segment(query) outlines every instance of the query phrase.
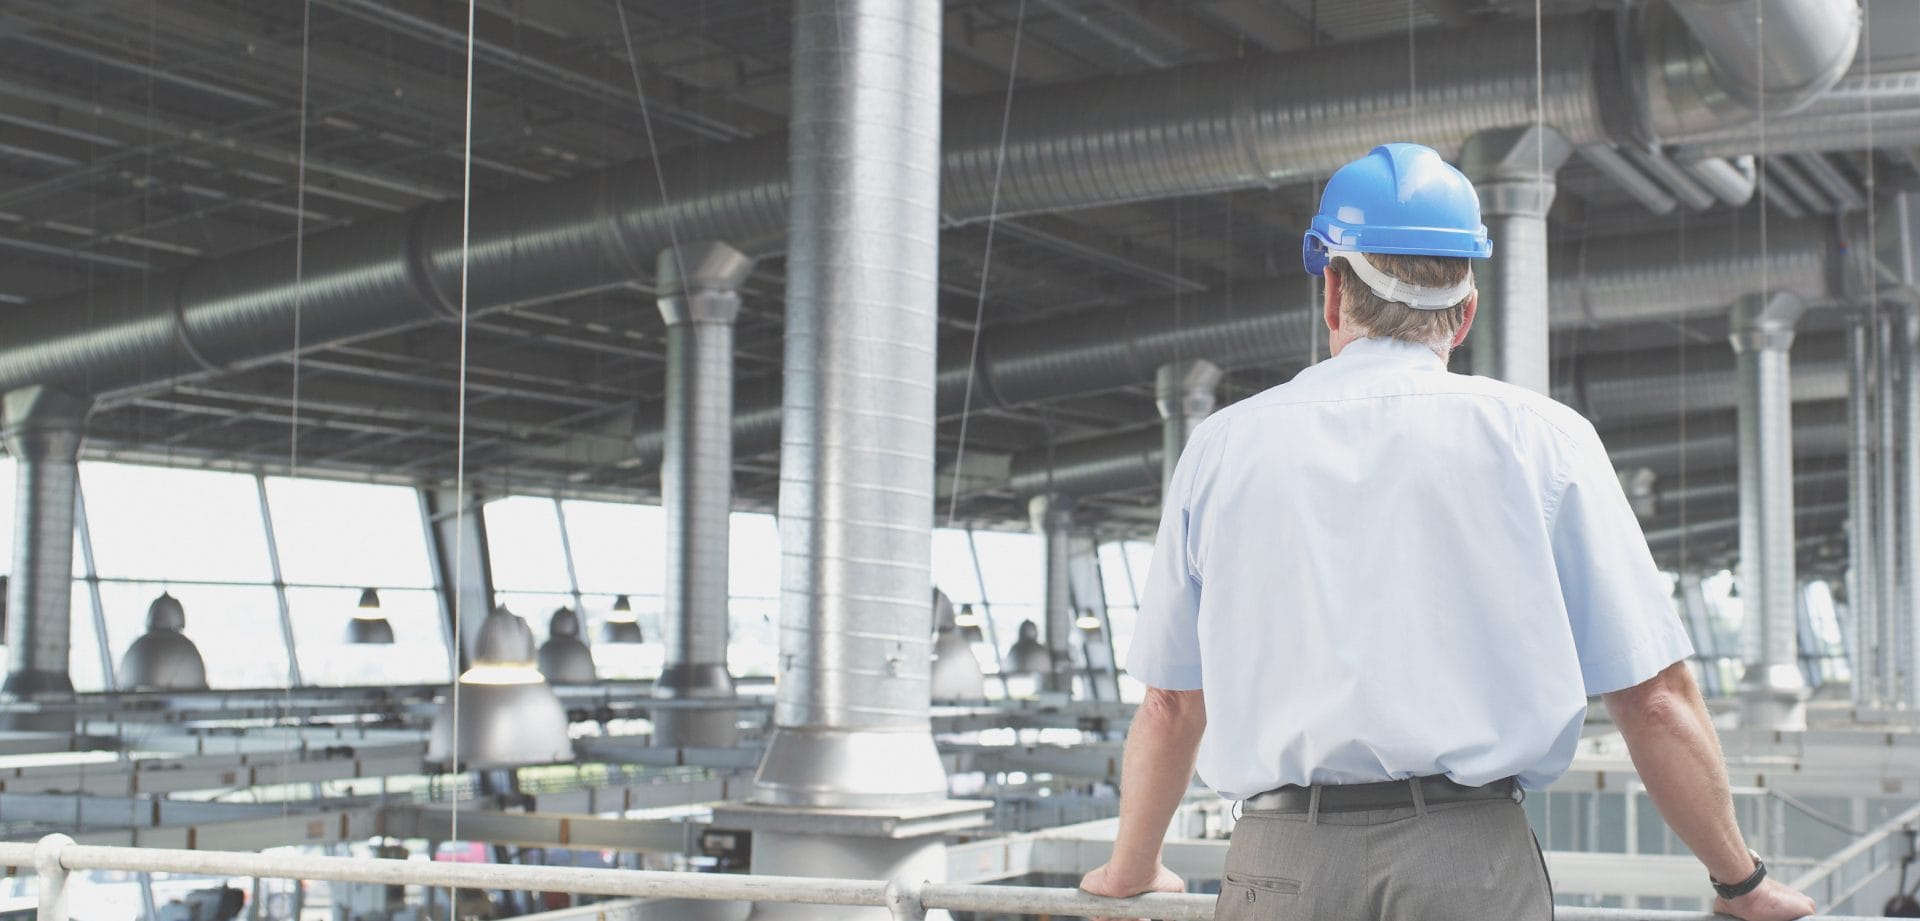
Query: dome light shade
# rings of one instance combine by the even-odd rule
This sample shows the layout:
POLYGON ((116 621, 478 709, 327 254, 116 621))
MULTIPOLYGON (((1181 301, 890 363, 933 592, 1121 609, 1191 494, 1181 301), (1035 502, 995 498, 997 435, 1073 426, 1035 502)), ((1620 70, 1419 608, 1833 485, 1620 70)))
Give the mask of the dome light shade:
POLYGON ((1045 646, 1039 642, 1037 625, 1030 619, 1021 623, 1017 640, 1008 651, 1007 666, 1009 672, 1017 674, 1046 674, 1052 671, 1052 656, 1045 646))
POLYGON ((1101 620, 1089 610, 1076 619, 1076 626, 1083 631, 1098 631, 1101 627, 1101 620))
POLYGON ((371 618, 356 616, 348 621, 346 632, 346 642, 355 645, 391 645, 396 641, 390 622, 384 617, 371 618))
POLYGON ((381 604, 376 590, 370 587, 362 590, 355 612, 346 627, 346 643, 354 645, 390 645, 396 642, 390 622, 379 613, 381 604))
POLYGON ((609 614, 602 623, 599 636, 599 642, 607 644, 640 644, 645 642, 628 595, 617 596, 609 614))
POLYGON ((594 661, 586 644, 579 638, 580 628, 578 617, 574 611, 563 607, 555 611, 550 622, 549 639, 539 650, 538 671, 552 684, 594 684, 597 680, 594 661))
POLYGON ((121 661, 118 678, 122 688, 133 690, 205 690, 207 685, 204 661, 193 642, 182 634, 185 620, 183 607, 176 597, 164 592, 148 608, 148 630, 131 645, 121 661))
POLYGON ((459 677, 459 707, 456 715, 451 696, 433 722, 429 738, 427 761, 472 770, 573 760, 567 715, 557 696, 534 664, 533 634, 524 620, 499 606, 482 623, 471 667, 459 677), (458 725, 458 753, 454 751, 454 726, 458 725))

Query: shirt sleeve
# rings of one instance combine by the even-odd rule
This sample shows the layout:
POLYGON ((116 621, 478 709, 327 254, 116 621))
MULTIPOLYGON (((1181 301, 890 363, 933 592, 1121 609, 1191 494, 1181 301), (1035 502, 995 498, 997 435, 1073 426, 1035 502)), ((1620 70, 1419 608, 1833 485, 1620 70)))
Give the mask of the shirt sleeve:
POLYGON ((1191 495, 1203 452, 1200 429, 1191 438, 1166 489, 1162 517, 1142 595, 1135 630, 1126 659, 1126 671, 1145 685, 1164 690, 1197 690, 1203 685, 1198 633, 1201 580, 1194 567, 1190 541, 1191 495))
POLYGON ((1572 468, 1553 514, 1553 553, 1587 695, 1598 695, 1643 683, 1670 665, 1693 654, 1693 648, 1673 604, 1669 585, 1654 563, 1643 532, 1600 441, 1589 429, 1577 446, 1572 468))

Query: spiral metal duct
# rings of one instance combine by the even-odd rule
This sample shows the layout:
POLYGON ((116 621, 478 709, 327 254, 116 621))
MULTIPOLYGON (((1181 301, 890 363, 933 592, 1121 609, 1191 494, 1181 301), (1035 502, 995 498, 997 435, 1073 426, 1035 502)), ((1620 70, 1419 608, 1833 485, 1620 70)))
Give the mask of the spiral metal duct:
MULTIPOLYGON (((1532 23, 1514 21, 1459 30, 1423 50, 1422 79, 1412 86, 1395 68, 1355 67, 1354 61, 1397 59, 1404 45, 1396 38, 1030 90, 1011 109, 998 203, 1002 216, 1263 186, 1323 174, 1387 136, 1403 136, 1453 151, 1480 130, 1535 122, 1535 46, 1532 23)), ((296 306, 303 317, 302 340, 313 348, 447 318, 458 298, 460 203, 449 202, 309 236, 305 244, 304 285, 294 286, 292 242, 234 254, 96 296, 74 295, 10 313, 0 330, 0 391, 43 382, 94 395, 132 390, 282 355, 290 349, 296 306)), ((630 163, 568 180, 504 190, 473 200, 470 309, 484 311, 627 282, 648 274, 635 256, 665 248, 672 238, 725 240, 751 254, 778 247, 788 220, 787 138, 770 137, 667 157, 658 163, 670 200, 661 201, 652 163, 630 163)), ((1576 145, 1605 139, 1603 100, 1642 99, 1642 121, 1662 132, 1713 130, 1745 118, 1707 54, 1674 24, 1646 26, 1665 40, 1623 70, 1610 15, 1580 14, 1547 20, 1542 27, 1544 120, 1576 145)), ((938 163, 947 219, 966 222, 990 213, 1005 99, 998 92, 957 102, 946 119, 947 148, 938 163)), ((1788 52, 1790 36, 1769 36, 1774 54, 1825 60, 1830 29, 1809 31, 1815 52, 1788 52)))
MULTIPOLYGON (((17 701, 70 696, 74 692, 69 676, 70 621, 75 514, 78 491, 78 456, 91 403, 47 387, 31 387, 5 394, 6 450, 17 461, 12 572, 8 585, 6 634, 8 672, 1 692, 17 701)), ((25 711, 7 713, 9 729, 71 729, 71 718, 25 711)))
MULTIPOLYGON (((1274 282, 1170 304, 1160 299, 1114 310, 1092 325, 1082 316, 991 329, 983 333, 977 360, 970 368, 967 348, 954 348, 940 366, 937 405, 941 416, 957 415, 966 404, 969 374, 973 375, 972 405, 1015 406, 1031 402, 1096 393, 1153 380, 1162 364, 1203 358, 1224 369, 1308 361, 1322 332, 1319 309, 1299 306, 1306 290, 1298 283, 1274 282)), ((1815 304, 1831 300, 1843 250, 1833 230, 1793 224, 1773 231, 1763 256, 1755 239, 1726 231, 1698 232, 1681 241, 1670 236, 1621 238, 1596 247, 1563 246, 1552 257, 1563 272, 1550 284, 1552 327, 1559 329, 1721 313, 1765 276, 1773 290, 1797 293, 1815 304)), ((779 444, 780 397, 776 386, 741 393, 733 415, 735 451, 743 456, 768 452, 779 444)), ((638 423, 634 443, 642 463, 656 463, 665 449, 664 425, 658 416, 638 423)), ((1676 390, 1664 379, 1645 391, 1669 402, 1676 390)), ((1809 394, 1833 383, 1822 376, 1799 385, 1809 394)), ((1704 367, 1732 366, 1723 354, 1707 359, 1704 367)), ((1733 405, 1728 388, 1723 405, 1733 405)))
POLYGON ((756 779, 760 801, 795 806, 890 806, 944 800, 947 780, 929 729, 931 629, 928 600, 933 500, 939 203, 941 8, 929 0, 799 0, 794 7, 792 196, 779 518, 782 530, 781 672, 771 736, 756 779))
MULTIPOLYGON (((1740 385, 1732 359, 1723 348, 1690 351, 1683 367, 1672 356, 1610 355, 1583 364, 1572 381, 1556 388, 1555 397, 1612 426, 1654 418, 1731 409, 1737 404, 1740 385)), ((1148 489, 1158 484, 1164 449, 1160 432, 1138 431, 1033 449, 1012 458, 1007 487, 1018 496, 1047 493, 1084 496, 1148 489)), ((1733 420, 1691 420, 1684 431, 1678 423, 1635 427, 1605 439, 1617 468, 1648 467, 1663 474, 1677 471, 1682 457, 1693 470, 1730 466, 1736 461, 1733 420)), ((1839 352, 1843 345, 1838 337, 1809 337, 1797 347, 1791 388, 1795 403, 1814 404, 1846 398, 1848 369, 1839 352)), ((1847 438, 1843 416, 1834 405, 1819 405, 1795 420, 1794 447, 1815 454, 1839 454, 1847 438)))
POLYGON ((1068 656, 1072 626, 1075 620, 1070 575, 1074 500, 1071 496, 1053 494, 1033 497, 1029 504, 1030 519, 1035 533, 1042 538, 1045 562, 1044 581, 1043 631, 1050 664, 1042 679, 1043 689, 1068 694, 1073 686, 1068 656))
MULTIPOLYGON (((729 698, 735 693, 728 667, 730 517, 732 508, 734 323, 740 307, 739 288, 752 269, 753 259, 722 243, 700 243, 662 251, 658 260, 658 305, 667 326, 666 452, 661 469, 661 498, 667 518, 662 633, 666 656, 653 695, 664 698, 729 698)), ((662 707, 652 712, 656 745, 730 747, 735 737, 735 713, 730 710, 662 707)))
POLYGON ((1847 402, 1847 486, 1848 506, 1847 537, 1851 559, 1846 591, 1855 614, 1849 626, 1849 639, 1854 650, 1857 676, 1850 684, 1854 703, 1882 704, 1882 651, 1880 642, 1878 580, 1887 549, 1877 544, 1876 518, 1886 512, 1876 506, 1875 410, 1874 403, 1874 328, 1866 317, 1856 316, 1847 329, 1849 396, 1847 402))

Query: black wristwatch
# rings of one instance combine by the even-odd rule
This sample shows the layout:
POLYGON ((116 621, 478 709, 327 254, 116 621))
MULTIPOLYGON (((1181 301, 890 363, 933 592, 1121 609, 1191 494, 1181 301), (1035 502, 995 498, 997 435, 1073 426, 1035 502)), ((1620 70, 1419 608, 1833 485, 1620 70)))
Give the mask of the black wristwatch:
POLYGON ((1766 867, 1758 854, 1750 850, 1749 854, 1754 858, 1754 869, 1748 877, 1736 883, 1724 884, 1709 877, 1710 883, 1719 896, 1730 901, 1750 893, 1762 883, 1767 875, 1766 867))

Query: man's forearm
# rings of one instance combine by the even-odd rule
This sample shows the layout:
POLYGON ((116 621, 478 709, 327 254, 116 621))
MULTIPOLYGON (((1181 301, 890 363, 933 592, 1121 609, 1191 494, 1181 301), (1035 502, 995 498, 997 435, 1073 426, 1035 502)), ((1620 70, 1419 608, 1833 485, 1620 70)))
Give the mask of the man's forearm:
POLYGON ((1752 871, 1752 863, 1736 821, 1722 751, 1708 712, 1684 663, 1678 663, 1644 685, 1605 696, 1606 705, 1626 741, 1635 766, 1649 794, 1669 826, 1706 865, 1714 880, 1737 883, 1752 871))
POLYGON ((1111 865, 1124 874, 1146 874, 1158 867, 1165 834, 1172 817, 1191 782, 1200 739, 1205 727, 1204 702, 1199 691, 1170 692, 1153 689, 1135 714, 1124 748, 1119 823, 1111 865))

